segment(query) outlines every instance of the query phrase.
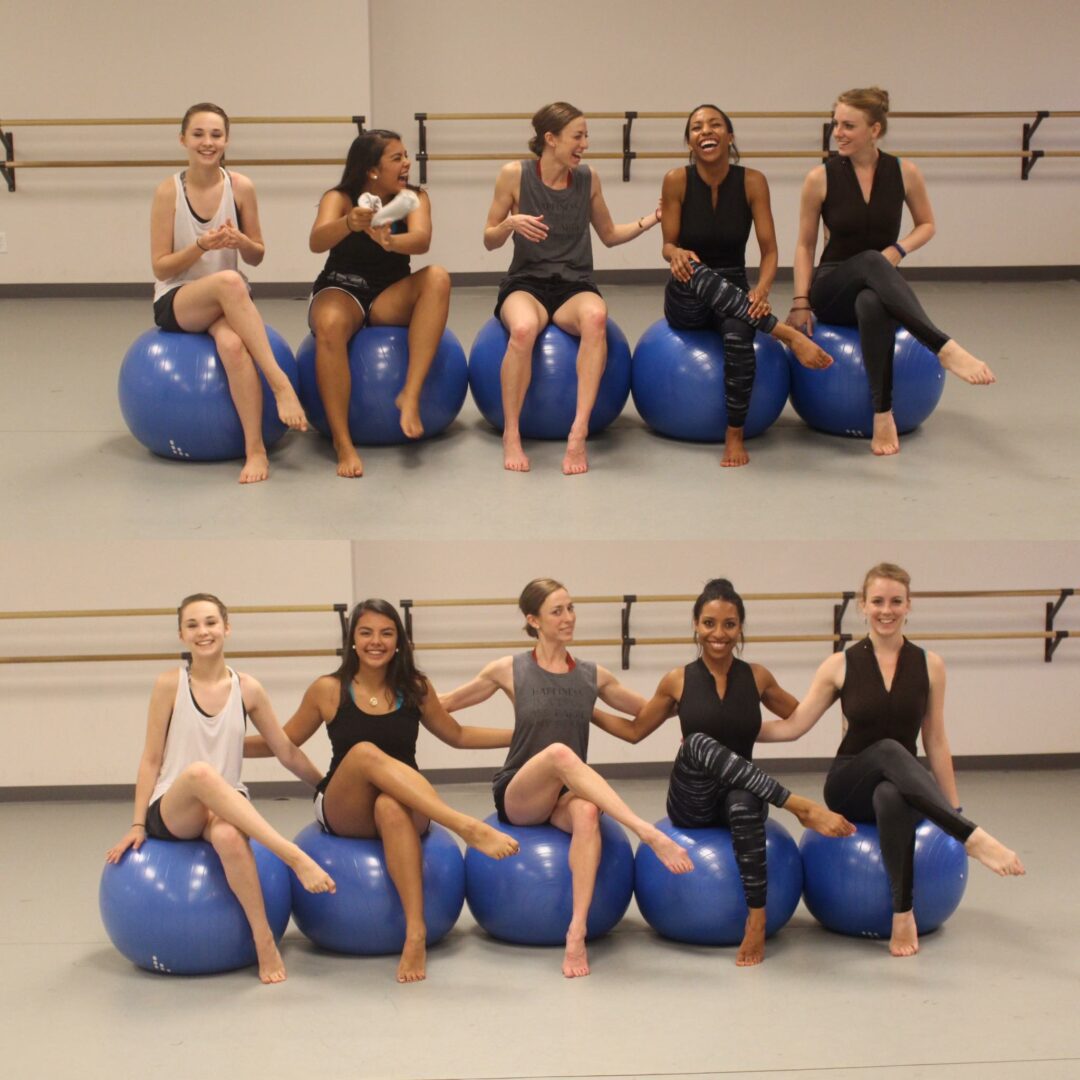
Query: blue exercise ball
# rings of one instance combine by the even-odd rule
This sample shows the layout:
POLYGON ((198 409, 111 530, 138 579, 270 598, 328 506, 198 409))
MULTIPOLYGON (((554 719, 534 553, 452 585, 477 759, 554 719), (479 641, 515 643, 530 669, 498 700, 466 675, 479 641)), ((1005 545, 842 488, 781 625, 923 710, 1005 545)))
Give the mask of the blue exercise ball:
MULTIPOLYGON (((807 369, 791 358, 791 399, 796 412, 811 427, 830 434, 864 438, 872 436, 874 414, 869 382, 862 356, 858 328, 816 323, 812 340, 833 357, 834 363, 825 369, 807 369)), ((901 328, 897 331, 893 363, 893 414, 899 433, 909 432, 925 421, 937 405, 944 391, 945 373, 936 355, 901 328)))
MULTIPOLYGON (((635 896, 643 917, 661 935, 672 940, 702 945, 738 945, 743 939, 748 910, 728 828, 679 829, 664 817, 656 826, 686 849, 694 865, 694 871, 679 876, 668 871, 648 846, 638 846, 635 870, 635 896)), ((766 822, 766 859, 767 867, 766 936, 772 936, 790 920, 798 904, 802 889, 802 869, 798 848, 787 830, 771 819, 766 822)))
MULTIPOLYGON (((117 864, 106 864, 99 887, 99 906, 105 929, 116 948, 138 967, 154 972, 185 975, 218 973, 256 964, 257 957, 249 923, 227 882, 222 864, 210 844, 202 840, 168 841, 147 838, 138 850, 129 849, 117 864)), ((290 918, 290 871, 282 861, 255 841, 251 841, 269 924, 277 940, 284 932, 290 918)))
MULTIPOLYGON (((645 422, 658 433, 680 440, 715 443, 724 441, 728 424, 724 379, 724 355, 722 335, 712 330, 678 330, 662 319, 646 329, 633 352, 632 387, 634 405, 645 422)), ((760 435, 778 419, 788 399, 790 378, 786 348, 772 337, 757 332, 754 342, 756 372, 744 429, 746 439, 760 435)))
MULTIPOLYGON (((523 438, 561 440, 568 436, 576 412, 578 339, 550 323, 540 334, 533 349, 531 379, 520 418, 520 430, 523 438)), ((498 319, 490 318, 476 336, 469 355, 469 384, 474 400, 485 419, 501 433, 504 425, 501 384, 501 367, 509 339, 508 331, 498 319)), ((589 434, 594 435, 609 426, 622 412, 630 393, 631 354, 627 339, 619 327, 608 317, 607 322, 607 360, 589 425, 589 434)))
MULTIPOLYGON (((140 335, 126 353, 119 374, 119 399, 122 415, 133 436, 156 455, 179 460, 216 461, 244 458, 243 431, 229 391, 227 377, 209 333, 174 333, 155 328, 140 335)), ((275 399, 260 372, 263 390, 263 440, 268 449, 277 443, 288 430, 278 417, 275 399)), ((265 327, 276 360, 294 387, 298 387, 296 362, 290 347, 272 327, 265 327)))
MULTIPOLYGON (((497 861, 472 848, 465 855, 467 905, 477 922, 491 936, 509 942, 528 945, 558 945, 564 943, 572 912, 572 891, 569 858, 570 835, 550 825, 518 826, 502 823, 492 814, 486 822, 519 841, 519 854, 497 861)), ((609 932, 621 920, 629 905, 633 893, 634 861, 630 843, 619 824, 605 816, 600 817, 602 852, 593 900, 587 918, 587 937, 592 940, 609 932)))
MULTIPOLYGON (((295 836, 295 843, 334 878, 337 892, 314 894, 304 890, 297 879, 293 882, 293 916, 301 932, 318 946, 334 952, 361 955, 381 955, 401 952, 405 942, 405 919, 399 896, 387 870, 382 840, 337 837, 324 831, 318 823, 312 823, 295 836)), ((434 823, 421 839, 422 855, 424 910, 428 945, 440 941, 456 923, 464 903, 465 873, 461 852, 449 831, 434 823)))
MULTIPOLYGON (((831 839, 807 830, 800 844, 804 870, 804 897, 808 910, 826 928, 846 935, 879 938, 890 938, 893 912, 889 882, 882 856, 877 826, 858 822, 854 836, 831 839)), ((939 927, 957 909, 964 893, 968 876, 967 855, 962 844, 925 819, 916 830, 913 878, 913 907, 918 933, 928 933, 939 927)))
MULTIPOLYGON (((352 382, 348 416, 349 432, 354 442, 361 445, 395 445, 410 442, 400 428, 400 411, 393 402, 404 386, 408 363, 408 328, 395 326, 368 326, 354 334, 349 344, 349 364, 352 382)), ((443 432, 458 416, 467 394, 468 371, 463 348, 454 334, 445 329, 421 392, 420 414, 427 438, 443 432)), ((297 353, 301 400, 313 425, 326 437, 331 434, 316 378, 314 337, 309 334, 302 342, 297 353)))

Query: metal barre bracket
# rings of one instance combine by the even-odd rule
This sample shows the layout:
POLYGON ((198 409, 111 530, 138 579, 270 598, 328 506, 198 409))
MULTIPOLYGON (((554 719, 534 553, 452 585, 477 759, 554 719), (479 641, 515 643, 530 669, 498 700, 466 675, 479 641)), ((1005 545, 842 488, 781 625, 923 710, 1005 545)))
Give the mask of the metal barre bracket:
POLYGON ((426 122, 427 112, 419 112, 414 114, 414 118, 418 123, 418 136, 417 159, 420 169, 420 185, 427 183, 427 169, 428 159, 426 122))
POLYGON ((629 670, 630 664, 630 647, 637 643, 630 635, 630 620, 632 604, 637 600, 636 594, 627 594, 623 596, 624 606, 621 613, 621 636, 622 640, 621 653, 621 664, 622 670, 629 670))
POLYGON ((1050 663, 1056 650, 1062 641, 1070 635, 1068 630, 1055 630, 1054 623, 1055 618, 1068 598, 1075 594, 1075 590, 1071 588, 1063 588, 1060 592, 1056 602, 1046 602, 1046 608, 1045 631, 1054 633, 1054 637, 1046 639, 1044 650, 1044 662, 1050 663))
POLYGON ((1040 150, 1031 150, 1030 144, 1031 138, 1043 120, 1051 115, 1049 111, 1041 110, 1036 113, 1035 121, 1031 124, 1024 122, 1022 132, 1022 149, 1031 153, 1030 157, 1021 158, 1021 180, 1026 181, 1029 177, 1031 171, 1038 160, 1044 156, 1044 152, 1040 150))
POLYGON ((842 595, 842 603, 833 606, 833 632, 835 636, 833 647, 834 653, 842 650, 847 641, 851 640, 851 635, 842 632, 842 623, 848 606, 855 597, 854 591, 845 591, 842 595))
POLYGON ((7 184, 8 192, 14 192, 16 188, 15 168, 11 164, 14 160, 14 132, 6 132, 0 126, 0 139, 3 143, 5 152, 5 163, 0 166, 0 172, 7 184))
MULTIPOLYGON (((398 603, 404 612, 404 624, 407 638, 410 644, 414 646, 412 615, 413 600, 409 599, 403 599, 398 603)), ((346 648, 348 643, 346 641, 346 648)))

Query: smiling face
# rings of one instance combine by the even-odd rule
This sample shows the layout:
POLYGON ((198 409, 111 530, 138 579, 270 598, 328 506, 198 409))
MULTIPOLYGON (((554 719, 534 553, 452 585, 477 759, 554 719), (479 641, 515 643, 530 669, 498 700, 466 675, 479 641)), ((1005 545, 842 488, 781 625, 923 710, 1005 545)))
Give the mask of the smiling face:
POLYGON ((721 112, 714 108, 708 106, 697 109, 689 118, 686 130, 686 139, 695 160, 705 163, 721 162, 728 159, 731 144, 733 137, 721 112))
POLYGON ((880 123, 871 123, 868 114, 862 110, 839 102, 835 107, 833 117, 833 134, 839 155, 850 157, 874 148, 881 129, 880 123))
POLYGON ((398 646, 398 636, 397 629, 392 619, 373 611, 365 610, 360 615, 355 625, 353 642, 361 668, 384 669, 393 659, 398 646))
POLYGON ((558 164, 573 170, 580 164, 588 145, 588 132, 586 119, 582 116, 568 122, 557 134, 545 133, 545 148, 558 164))
POLYGON ((872 633, 882 638, 890 638, 902 633, 903 627, 910 610, 910 596, 907 586, 900 582, 884 577, 874 577, 867 581, 861 606, 872 633))
POLYGON ((741 639, 742 625, 737 607, 733 603, 718 599, 705 603, 694 625, 694 631, 703 656, 708 659, 720 661, 730 658, 741 639))
POLYGON ((195 113, 188 117, 187 124, 180 136, 180 142, 187 152, 190 165, 219 166, 228 143, 227 126, 223 117, 213 112, 204 111, 195 113))
POLYGON ((536 630, 539 638, 548 643, 566 645, 572 641, 576 622, 576 612, 569 594, 565 588, 559 588, 546 597, 537 615, 527 615, 527 623, 536 630))
POLYGON ((386 201, 405 189, 407 184, 411 165, 404 145, 400 139, 391 139, 386 143, 376 168, 370 171, 375 175, 368 175, 365 187, 386 201))
POLYGON ((209 657, 223 651, 224 641, 230 631, 229 625, 223 617, 217 605, 210 601, 201 600, 188 603, 181 611, 179 621, 179 638, 194 656, 209 657))

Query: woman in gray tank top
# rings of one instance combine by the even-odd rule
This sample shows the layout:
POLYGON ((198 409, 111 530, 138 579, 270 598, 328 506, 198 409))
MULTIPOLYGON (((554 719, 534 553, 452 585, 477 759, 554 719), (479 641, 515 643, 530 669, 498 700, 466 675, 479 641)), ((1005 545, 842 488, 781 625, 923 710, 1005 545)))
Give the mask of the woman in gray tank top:
POLYGON ((645 703, 641 695, 621 685, 612 673, 590 661, 575 661, 568 652, 577 618, 566 587, 551 579, 536 579, 522 591, 518 604, 526 619, 526 632, 538 641, 533 651, 501 658, 487 665, 475 679, 440 699, 449 712, 480 703, 501 689, 515 704, 515 728, 506 763, 494 778, 493 788, 500 819, 517 826, 549 823, 571 835, 569 858, 573 904, 562 969, 566 978, 590 974, 585 942, 586 923, 601 853, 599 814, 605 812, 650 846, 668 869, 677 874, 693 869, 685 850, 632 811, 597 772, 585 764, 589 726, 597 696, 615 708, 635 715, 645 703))
POLYGON ((590 223, 606 247, 624 244, 652 228, 659 221, 659 209, 626 224, 615 224, 603 197, 599 177, 580 162, 588 146, 587 123, 581 111, 563 101, 543 106, 531 120, 535 133, 528 146, 536 158, 506 163, 500 171, 484 232, 485 248, 495 251, 513 235, 514 256, 501 287, 495 313, 511 335, 501 368, 504 465, 510 471, 528 471, 530 463, 522 448, 519 420, 531 376, 532 352, 536 339, 549 322, 580 338, 576 411, 563 460, 563 474, 571 475, 588 471, 585 445, 589 422, 606 362, 606 307, 593 280, 590 223))

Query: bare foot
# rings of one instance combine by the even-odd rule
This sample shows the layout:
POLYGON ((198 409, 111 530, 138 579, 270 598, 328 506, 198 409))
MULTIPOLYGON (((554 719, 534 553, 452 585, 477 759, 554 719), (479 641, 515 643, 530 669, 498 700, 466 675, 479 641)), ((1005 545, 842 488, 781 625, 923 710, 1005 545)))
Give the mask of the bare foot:
POLYGON ((313 893, 336 892, 336 886, 329 874, 304 852, 296 847, 296 855, 289 861, 289 865, 300 881, 305 890, 313 893))
POLYGON ((788 342, 789 347, 797 360, 801 365, 809 369, 823 369, 829 367, 833 362, 833 358, 819 346, 801 332, 795 331, 788 342))
POLYGON ((746 465, 750 459, 745 447, 743 436, 743 428, 730 427, 726 430, 724 450, 721 462, 722 467, 736 467, 746 465))
POLYGON ((575 437, 572 433, 567 442, 567 448, 562 465, 562 471, 564 475, 579 475, 588 472, 588 462, 584 437, 575 437))
POLYGON ((566 945, 562 967, 562 972, 566 978, 584 977, 590 974, 584 931, 570 929, 566 934, 566 945))
POLYGON ((363 463, 354 446, 350 443, 345 446, 335 448, 338 457, 337 476, 345 478, 357 478, 363 476, 363 463))
POLYGON ((495 829, 486 823, 473 819, 472 823, 464 828, 460 834, 468 846, 475 848, 493 859, 499 859, 518 854, 519 844, 514 838, 495 829))
POLYGON ((988 385, 997 382, 996 377, 988 365, 971 354, 954 340, 950 339, 938 355, 939 361, 944 368, 970 384, 977 385, 988 385))
POLYGON ((408 983, 421 981, 426 978, 426 929, 417 935, 408 934, 400 959, 396 978, 399 983, 408 983))
POLYGON ((657 828, 653 827, 640 835, 640 839, 651 848, 666 868, 673 873, 679 874, 692 871, 694 867, 686 850, 657 828))
POLYGON ((266 940, 256 943, 260 979, 264 984, 279 983, 286 980, 286 969, 276 943, 271 933, 266 940))
POLYGON ((893 918, 892 931, 889 948, 892 955, 898 957, 914 956, 919 950, 918 936, 914 916, 912 911, 902 913, 894 913, 893 918))
POLYGON ((784 805, 784 809, 788 810, 794 814, 803 826, 824 835, 834 837, 854 835, 856 827, 841 815, 812 800, 792 794, 784 805))
POLYGON ((285 386, 273 392, 280 420, 289 428, 303 432, 308 430, 307 418, 298 398, 291 384, 286 381, 285 386))
POLYGON ((1021 861, 1015 852, 1006 847, 980 827, 977 827, 965 843, 965 848, 968 854, 996 873, 1002 876, 1013 876, 1024 875, 1026 872, 1021 861))
POLYGON ((520 436, 516 435, 511 436, 504 433, 503 438, 504 460, 504 469, 517 472, 528 472, 530 468, 530 462, 523 449, 520 436))
POLYGON ((403 432, 409 439, 419 439, 425 434, 419 411, 419 398, 406 397, 404 391, 395 399, 395 405, 401 413, 400 425, 403 432))
POLYGON ((746 967, 758 965, 764 960, 765 952, 766 915, 765 908, 750 908, 745 926, 744 937, 739 948, 736 960, 737 966, 746 967))
POLYGON ((890 456, 899 453, 900 447, 898 434, 893 413, 890 411, 881 413, 875 413, 873 419, 873 432, 871 444, 872 453, 879 456, 890 456))
POLYGON ((239 478, 239 484, 246 484, 255 483, 269 479, 269 464, 267 455, 265 451, 248 454, 239 478))

